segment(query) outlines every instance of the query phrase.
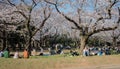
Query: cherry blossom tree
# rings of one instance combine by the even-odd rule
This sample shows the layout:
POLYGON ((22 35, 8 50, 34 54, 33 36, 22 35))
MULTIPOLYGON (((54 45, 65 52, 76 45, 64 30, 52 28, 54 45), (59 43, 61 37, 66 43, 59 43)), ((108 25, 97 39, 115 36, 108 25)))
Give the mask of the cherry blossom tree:
POLYGON ((80 35, 80 51, 82 54, 82 50, 85 48, 86 44, 87 41, 89 37, 96 33, 98 33, 102 31, 104 31, 115 30, 118 26, 118 25, 120 22, 120 1, 118 0, 44 0, 48 3, 52 5, 53 5, 57 12, 67 20, 69 24, 72 23, 74 24, 74 27, 71 28, 78 30, 79 30, 80 34, 79 37, 80 35))

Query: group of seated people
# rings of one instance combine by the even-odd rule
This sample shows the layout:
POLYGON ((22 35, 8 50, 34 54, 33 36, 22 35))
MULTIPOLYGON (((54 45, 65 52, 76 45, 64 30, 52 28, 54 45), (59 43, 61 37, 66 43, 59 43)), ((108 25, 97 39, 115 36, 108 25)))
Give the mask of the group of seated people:
POLYGON ((9 57, 9 53, 6 49, 5 51, 0 51, 0 57, 3 57, 8 58, 9 57))
POLYGON ((106 55, 119 54, 120 52, 120 48, 118 47, 111 47, 107 46, 105 47, 100 47, 102 48, 98 47, 85 47, 83 51, 83 56, 92 56, 96 55, 101 56, 102 55, 106 55))
MULTIPOLYGON (((3 57, 8 58, 12 57, 16 59, 17 58, 29 58, 30 54, 32 56, 36 56, 37 54, 36 50, 33 48, 29 53, 27 49, 24 49, 23 53, 22 54, 18 52, 20 51, 17 50, 13 53, 15 54, 11 53, 10 53, 9 49, 5 49, 4 51, 0 50, 0 57, 3 57)), ((43 48, 40 48, 40 51, 39 56, 42 56, 43 54, 43 48)))
MULTIPOLYGON (((87 56, 100 55, 98 56, 103 55, 110 55, 114 53, 120 53, 120 48, 116 47, 115 48, 113 47, 105 47, 101 48, 93 47, 85 47, 83 51, 83 56, 87 56)), ((29 58, 30 55, 32 56, 36 56, 36 50, 34 49, 30 52, 32 53, 29 53, 27 49, 26 48, 23 52, 23 55, 22 56, 18 54, 20 53, 17 51, 16 50, 12 56, 14 57, 12 58, 29 58)), ((9 49, 5 49, 4 51, 0 51, 0 57, 2 57, 9 58, 11 55, 9 51, 9 49)), ((59 54, 63 53, 62 49, 63 51, 63 48, 61 48, 56 51, 54 49, 52 50, 51 48, 50 53, 50 55, 53 55, 57 53, 58 54, 59 54)), ((70 50, 70 54, 73 56, 79 56, 79 53, 78 52, 74 50, 70 50)), ((43 48, 40 48, 40 51, 39 56, 43 56, 44 55, 43 52, 43 48)))
MULTIPOLYGON (((0 57, 9 58, 11 55, 8 49, 3 50, 5 51, 0 51, 0 57)), ((23 56, 22 57, 24 58, 29 58, 29 54, 26 48, 23 52, 23 56)), ((13 56, 13 58, 22 58, 20 57, 22 56, 20 56, 18 51, 16 51, 13 56)))

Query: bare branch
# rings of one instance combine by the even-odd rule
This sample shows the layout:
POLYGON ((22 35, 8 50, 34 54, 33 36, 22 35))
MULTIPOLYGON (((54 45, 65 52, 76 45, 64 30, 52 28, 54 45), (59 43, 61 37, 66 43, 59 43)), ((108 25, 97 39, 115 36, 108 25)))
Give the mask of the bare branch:
MULTIPOLYGON (((42 23, 39 27, 39 28, 34 31, 36 32, 33 32, 32 36, 34 36, 38 31, 42 29, 42 28, 46 22, 50 17, 51 16, 51 12, 47 15, 49 16, 45 16, 45 18, 42 22, 42 23)), ((45 13, 44 13, 45 15, 47 14, 45 13)), ((46 11, 45 9, 44 12, 46 11)))
POLYGON ((46 21, 47 21, 51 14, 49 14, 48 17, 45 18, 40 26, 41 29, 44 25, 46 21))
POLYGON ((43 11, 44 17, 45 19, 47 17, 46 12, 47 7, 45 7, 43 11))
POLYGON ((46 0, 44 0, 45 2, 53 5, 57 5, 54 3, 50 2, 46 0))
MULTIPOLYGON (((19 11, 13 11, 12 14, 14 13, 18 13, 22 15, 25 19, 29 19, 28 18, 23 12, 19 11)), ((10 14, 11 14, 11 13, 10 12, 10 14)))
POLYGON ((92 35, 99 32, 104 31, 108 31, 117 29, 117 26, 113 27, 109 27, 105 28, 104 27, 100 29, 97 29, 88 33, 87 35, 91 36, 92 35))
POLYGON ((78 19, 80 25, 81 23, 81 19, 80 15, 81 9, 77 9, 79 10, 76 12, 78 12, 79 20, 78 19))
POLYGON ((114 5, 118 2, 120 1, 114 0, 114 2, 110 1, 109 0, 110 4, 107 10, 108 12, 108 14, 109 16, 103 19, 111 19, 111 10, 114 5))
POLYGON ((31 0, 33 1, 32 8, 33 9, 36 7, 39 2, 37 3, 36 4, 35 0, 31 0))
POLYGON ((54 5, 58 13, 60 14, 66 19, 74 24, 79 30, 82 29, 74 20, 67 16, 62 13, 61 12, 58 8, 57 5, 57 1, 56 4, 45 0, 47 3, 54 5))
POLYGON ((117 23, 120 23, 120 7, 118 7, 118 11, 119 15, 117 23))
POLYGON ((3 1, 0 1, 0 3, 6 4, 9 5, 11 5, 3 1))
POLYGON ((13 4, 10 0, 7 0, 10 5, 15 6, 17 5, 13 4))
POLYGON ((33 4, 37 5, 38 4, 34 1, 36 0, 32 0, 33 4))

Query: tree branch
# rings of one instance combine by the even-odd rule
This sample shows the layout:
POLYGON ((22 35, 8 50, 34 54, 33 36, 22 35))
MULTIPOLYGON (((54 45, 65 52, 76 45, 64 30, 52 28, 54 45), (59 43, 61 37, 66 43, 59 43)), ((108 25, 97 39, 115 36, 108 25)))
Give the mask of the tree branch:
POLYGON ((58 13, 60 14, 66 19, 70 22, 72 22, 80 31, 82 29, 74 20, 60 12, 60 11, 57 6, 57 1, 56 4, 48 1, 46 0, 44 1, 50 4, 54 5, 58 13))
POLYGON ((109 0, 110 4, 107 10, 108 12, 108 14, 109 16, 103 19, 111 19, 112 15, 111 17, 111 10, 114 5, 120 1, 114 0, 114 2, 110 1, 109 0))
POLYGON ((34 36, 38 31, 42 29, 42 28, 46 22, 50 17, 51 16, 51 12, 47 15, 49 16, 45 16, 45 18, 42 22, 42 23, 39 27, 39 28, 34 31, 36 32, 33 32, 32 36, 34 36))
POLYGON ((10 5, 15 6, 17 5, 13 4, 10 0, 7 0, 10 5))
MULTIPOLYGON (((110 29, 111 28, 107 29, 109 28, 105 28, 97 30, 96 29, 97 23, 102 20, 105 19, 111 19, 111 8, 119 1, 115 0, 112 4, 112 2, 109 3, 111 3, 108 9, 108 13, 109 17, 103 18, 102 16, 99 18, 98 18, 93 27, 93 30, 91 30, 97 32, 104 31, 108 31, 110 30, 108 29, 113 30, 117 28, 118 27, 114 28, 116 27, 110 29)), ((118 6, 118 12, 119 16, 117 22, 115 23, 119 24, 120 22, 120 8, 118 6)), ((90 32, 90 35, 94 34, 92 33, 94 32, 90 32)))
POLYGON ((55 3, 55 7, 58 13, 60 14, 66 19, 74 24, 78 29, 82 29, 74 20, 67 16, 62 13, 61 13, 56 4, 55 3))
POLYGON ((118 7, 118 10, 119 14, 118 12, 119 15, 117 23, 119 24, 120 22, 120 7, 118 7))
POLYGON ((13 12, 18 13, 21 14, 25 19, 29 19, 28 18, 23 12, 19 11, 15 11, 13 12))
POLYGON ((114 27, 109 27, 105 28, 103 27, 102 29, 98 29, 90 32, 87 34, 90 36, 94 34, 102 31, 107 31, 114 30, 119 27, 116 26, 114 27))
POLYGON ((78 17, 79 21, 78 19, 80 25, 81 23, 81 19, 80 15, 81 9, 78 8, 77 13, 78 13, 78 17))

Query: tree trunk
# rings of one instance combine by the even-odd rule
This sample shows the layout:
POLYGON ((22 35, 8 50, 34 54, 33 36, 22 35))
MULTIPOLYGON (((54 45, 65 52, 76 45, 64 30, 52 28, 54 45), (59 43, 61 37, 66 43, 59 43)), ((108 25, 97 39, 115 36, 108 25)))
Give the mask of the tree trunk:
POLYGON ((28 39, 28 43, 27 41, 26 44, 25 50, 26 48, 29 53, 30 56, 31 54, 32 45, 31 47, 32 38, 30 36, 28 39))
POLYGON ((6 31, 4 29, 3 34, 3 42, 2 40, 3 44, 2 47, 3 45, 2 49, 3 51, 6 47, 6 31))
POLYGON ((113 47, 116 47, 117 45, 117 43, 116 38, 113 38, 113 47))
POLYGON ((80 40, 81 38, 80 42, 81 46, 80 44, 80 54, 84 53, 83 52, 84 47, 85 48, 87 42, 88 36, 81 36, 80 40))
POLYGON ((29 54, 30 55, 31 55, 32 45, 31 47, 32 37, 29 37, 28 49, 27 47, 29 54))

